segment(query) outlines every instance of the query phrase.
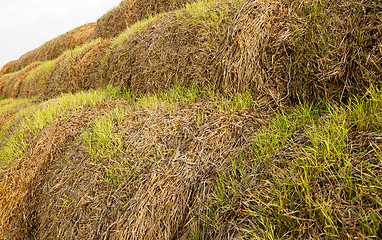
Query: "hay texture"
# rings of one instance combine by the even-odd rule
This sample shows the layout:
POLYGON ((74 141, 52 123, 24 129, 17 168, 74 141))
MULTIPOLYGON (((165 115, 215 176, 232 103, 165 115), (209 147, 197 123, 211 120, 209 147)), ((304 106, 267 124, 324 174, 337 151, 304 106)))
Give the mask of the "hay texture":
POLYGON ((286 99, 314 101, 323 100, 345 100, 355 94, 362 92, 371 84, 380 85, 382 60, 381 44, 382 38, 382 5, 376 1, 314 1, 288 0, 274 1, 256 0, 246 2, 235 18, 233 25, 228 32, 224 46, 220 54, 217 77, 221 83, 222 89, 236 91, 249 91, 260 99, 277 101, 286 99))
POLYGON ((99 40, 94 40, 71 51, 67 51, 59 57, 50 70, 45 83, 43 87, 41 97, 45 99, 59 95, 61 93, 65 93, 74 92, 76 89, 76 84, 71 76, 72 74, 73 68, 79 60, 99 42, 99 40))
POLYGON ((4 97, 17 97, 19 96, 20 86, 25 79, 28 74, 36 68, 42 64, 40 62, 36 62, 21 70, 17 72, 10 74, 5 75, 1 78, 0 83, 0 95, 4 97))
MULTIPOLYGON (((208 115, 209 110, 200 104, 169 112, 159 110, 153 111, 140 111, 132 113, 116 125, 113 131, 123 139, 123 147, 106 158, 98 158, 104 167, 100 167, 100 163, 89 161, 90 157, 87 147, 87 142, 79 141, 84 131, 96 136, 96 122, 102 119, 104 115, 121 103, 109 103, 91 109, 87 109, 71 114, 69 118, 55 120, 41 132, 23 158, 14 163, 0 184, 0 237, 7 239, 42 239, 63 238, 78 239, 189 239, 191 224, 198 228, 201 223, 195 215, 206 213, 205 203, 213 198, 213 187, 218 171, 224 169, 230 161, 226 154, 235 154, 245 146, 250 147, 249 137, 261 123, 256 115, 227 114, 223 116, 209 115, 199 128, 198 123, 199 114, 208 115), (116 169, 115 182, 109 180, 112 169, 116 169), (117 173, 123 168, 127 171, 117 173)), ((230 236, 237 236, 237 229, 232 225, 226 223, 209 233, 213 239, 224 239, 230 236)), ((227 216, 222 216, 223 223, 227 216)))
POLYGON ((136 92, 147 92, 160 91, 169 88, 175 84, 186 86, 205 83, 211 81, 211 73, 213 69, 213 63, 237 5, 230 1, 217 2, 199 3, 173 13, 169 13, 149 23, 144 27, 131 34, 128 30, 117 38, 112 46, 102 67, 103 81, 119 86, 129 88, 136 92))
POLYGON ((78 60, 75 65, 73 65, 70 77, 73 84, 76 90, 85 90, 94 89, 102 87, 106 87, 107 83, 103 82, 102 80, 100 68, 101 64, 101 61, 109 47, 112 41, 110 40, 105 40, 100 42, 92 47, 87 53, 83 55, 83 57, 78 60))
POLYGON ((147 0, 124 0, 116 7, 110 11, 98 20, 95 32, 95 38, 101 37, 104 38, 111 38, 115 37, 131 25, 148 17, 155 15, 159 13, 171 11, 180 8, 186 4, 186 3, 193 2, 192 0, 163 0, 159 1, 147 0))
POLYGON ((12 167, 2 181, 0 185, 0 235, 2 239, 35 239, 36 223, 37 217, 36 210, 38 210, 39 200, 41 193, 40 185, 46 171, 55 155, 59 154, 60 147, 79 133, 97 114, 101 114, 108 109, 107 103, 94 109, 75 113, 67 119, 63 120, 56 120, 46 127, 25 156, 16 163, 12 167))

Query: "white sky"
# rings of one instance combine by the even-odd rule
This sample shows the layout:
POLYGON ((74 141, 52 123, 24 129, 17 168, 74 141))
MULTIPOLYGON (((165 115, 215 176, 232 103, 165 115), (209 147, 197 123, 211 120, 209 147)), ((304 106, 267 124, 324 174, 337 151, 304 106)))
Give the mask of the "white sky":
POLYGON ((94 22, 100 17, 111 9, 119 4, 122 0, 0 0, 0 68, 8 62, 17 59, 23 54, 40 46, 44 43, 62 34, 86 23, 94 22))

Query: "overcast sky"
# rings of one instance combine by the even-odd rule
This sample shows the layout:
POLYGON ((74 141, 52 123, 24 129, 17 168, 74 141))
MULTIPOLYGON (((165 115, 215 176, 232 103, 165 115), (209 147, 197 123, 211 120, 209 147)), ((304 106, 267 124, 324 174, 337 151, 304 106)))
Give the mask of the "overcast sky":
POLYGON ((17 59, 25 53, 62 34, 86 23, 94 22, 100 17, 111 9, 119 4, 122 0, 0 0, 0 68, 8 62, 17 59))

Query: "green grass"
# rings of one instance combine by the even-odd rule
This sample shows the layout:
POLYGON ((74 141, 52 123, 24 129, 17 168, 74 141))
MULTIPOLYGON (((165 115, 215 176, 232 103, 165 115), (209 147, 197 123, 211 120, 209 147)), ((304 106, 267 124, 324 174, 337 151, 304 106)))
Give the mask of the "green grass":
POLYGON ((236 225, 243 230, 242 235, 255 239, 305 238, 302 233, 310 228, 322 233, 326 239, 342 239, 346 238, 375 239, 381 226, 382 213, 377 211, 382 207, 381 199, 375 196, 382 194, 381 161, 382 146, 377 143, 381 136, 381 105, 382 95, 380 90, 371 88, 368 98, 357 98, 347 105, 329 104, 322 106, 298 106, 275 113, 270 122, 253 140, 253 159, 244 159, 239 156, 232 156, 232 170, 218 176, 215 191, 215 204, 209 207, 210 215, 205 222, 213 229, 222 223, 218 216, 234 206, 240 206, 238 211, 243 211, 248 225, 236 225), (366 133, 374 137, 368 145, 356 137, 366 133), (257 179, 256 186, 250 185, 245 180, 247 175, 255 175, 257 179), (341 217, 348 211, 355 215, 351 218, 356 224, 341 217), (237 174, 242 175, 238 179, 237 174))
POLYGON ((0 114, 17 107, 21 105, 32 101, 32 99, 14 99, 10 98, 12 99, 0 99, 0 114))

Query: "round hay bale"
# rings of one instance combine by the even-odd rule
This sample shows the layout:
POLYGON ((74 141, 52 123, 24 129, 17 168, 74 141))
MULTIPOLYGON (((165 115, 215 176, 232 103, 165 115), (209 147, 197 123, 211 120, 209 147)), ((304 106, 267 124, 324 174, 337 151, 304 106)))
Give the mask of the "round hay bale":
POLYGON ((108 84, 103 82, 102 81, 100 69, 101 63, 101 59, 105 53, 108 49, 112 41, 110 40, 104 40, 93 47, 85 54, 84 54, 82 58, 78 60, 78 62, 73 66, 71 74, 71 78, 76 90, 85 90, 92 89, 100 87, 104 87, 108 84))
POLYGON ((189 86, 195 84, 201 84, 211 81, 210 76, 213 69, 213 63, 230 22, 234 14, 236 6, 228 1, 218 2, 200 3, 204 6, 194 6, 195 8, 202 7, 203 11, 196 12, 192 7, 175 13, 169 13, 150 23, 146 26, 130 35, 123 42, 116 41, 111 48, 102 67, 103 81, 119 86, 130 88, 136 92, 149 92, 160 91, 169 88, 175 84, 179 84, 183 86, 189 86))
POLYGON ((122 2, 120 5, 114 8, 107 13, 99 19, 98 18, 97 23, 94 35, 95 35, 95 38, 101 37, 102 38, 111 38, 116 36, 125 29, 126 29, 127 25, 124 14, 123 6, 122 2))
POLYGON ((6 95, 9 83, 11 82, 15 75, 15 73, 9 73, 11 74, 6 74, 1 77, 0 80, 0 96, 5 97, 6 97, 6 95))
POLYGON ((41 65, 41 62, 37 62, 28 66, 22 70, 20 72, 15 79, 13 85, 12 92, 7 94, 9 96, 13 98, 19 97, 20 87, 20 86, 25 80, 29 73, 34 69, 41 65))
POLYGON ((4 66, 4 75, 5 74, 16 72, 20 70, 21 69, 19 60, 15 60, 10 62, 9 63, 4 66), (7 65, 9 65, 6 68, 5 67, 7 65))
MULTIPOLYGON (((102 106, 95 107, 92 109, 73 113, 70 117, 64 120, 55 120, 36 136, 30 147, 30 151, 26 152, 21 159, 18 159, 7 172, 0 183, 0 235, 2 239, 34 239, 37 230, 41 230, 38 225, 32 226, 37 223, 35 216, 47 217, 43 215, 46 210, 38 209, 41 204, 41 186, 46 178, 50 176, 46 173, 52 164, 59 152, 67 143, 72 141, 81 131, 89 123, 97 116, 108 110, 109 106, 105 104, 102 106)), ((52 234, 51 229, 45 228, 41 234, 52 234)), ((53 219, 48 216, 50 223, 53 219)), ((37 237, 37 239, 50 239, 48 238, 41 238, 37 237)))
POLYGON ((0 95, 4 97, 14 97, 12 98, 18 97, 18 94, 20 89, 20 85, 25 79, 28 74, 34 69, 41 65, 41 62, 36 62, 21 70, 17 72, 5 75, 0 79, 0 95))
POLYGON ((309 101, 326 100, 339 100, 344 101, 354 94, 363 92, 371 84, 379 85, 382 74, 382 57, 380 49, 382 38, 382 6, 375 1, 368 0, 348 1, 320 1, 286 0, 273 1, 259 0, 252 0, 246 2, 236 17, 233 25, 228 32, 226 39, 219 57, 220 61, 216 77, 222 88, 228 91, 249 91, 259 99, 278 101, 288 98, 293 101, 304 100, 309 101))
POLYGON ((0 73, 0 77, 7 73, 8 69, 11 65, 15 64, 15 61, 12 61, 8 63, 1 68, 0 73))
POLYGON ((72 68, 76 64, 78 60, 82 58, 84 54, 91 50, 93 46, 99 42, 99 39, 91 42, 75 49, 68 51, 61 55, 59 59, 55 63, 50 70, 46 80, 45 88, 43 89, 41 97, 45 99, 56 96, 62 93, 74 92, 76 89, 74 79, 71 77, 72 73, 72 68))
POLYGON ((41 95, 43 90, 44 89, 46 84, 46 80, 52 67, 59 59, 55 59, 57 60, 48 61, 43 63, 38 67, 34 69, 27 75, 25 80, 21 83, 19 92, 18 97, 22 97, 27 98, 35 97, 41 95))

